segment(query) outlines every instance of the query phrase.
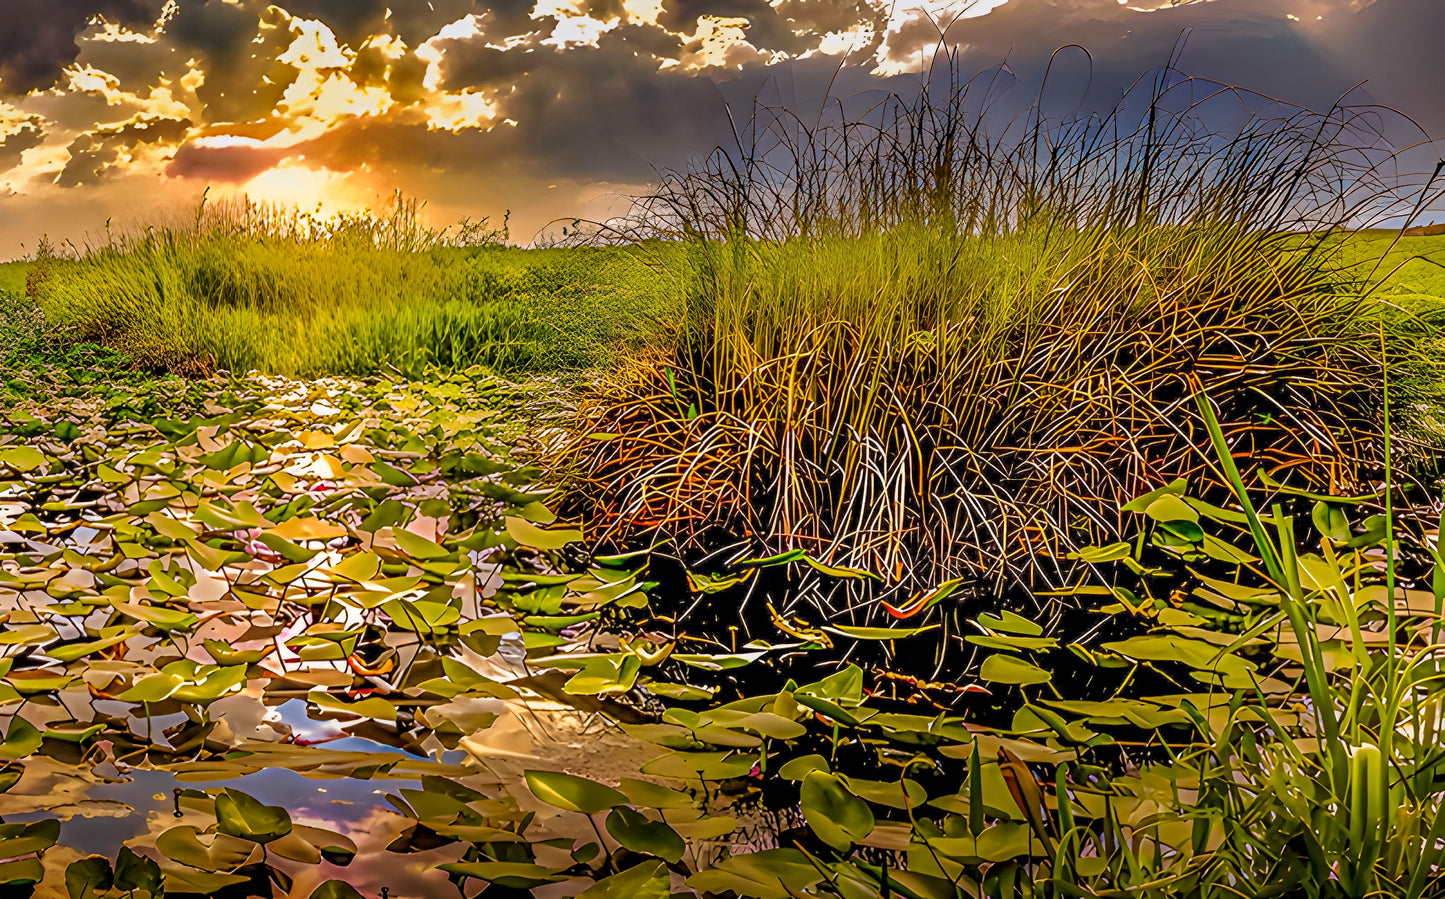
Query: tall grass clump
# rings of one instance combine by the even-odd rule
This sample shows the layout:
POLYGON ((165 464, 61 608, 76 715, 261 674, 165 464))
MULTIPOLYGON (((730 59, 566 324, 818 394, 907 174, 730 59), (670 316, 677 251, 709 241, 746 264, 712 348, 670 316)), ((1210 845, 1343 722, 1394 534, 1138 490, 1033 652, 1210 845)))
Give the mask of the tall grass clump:
MULTIPOLYGON (((1420 187, 1384 176, 1393 155, 1372 111, 1339 105, 1325 112, 1265 107, 1258 98, 1162 70, 1105 114, 1052 119, 1040 103, 1013 115, 990 92, 993 78, 962 80, 951 67, 912 99, 893 95, 862 112, 804 116, 760 106, 735 144, 671 173, 636 207, 633 228, 681 243, 685 310, 671 342, 618 375, 593 398, 586 433, 572 449, 575 505, 615 541, 672 538, 694 556, 734 544, 750 552, 799 548, 828 563, 871 571, 897 589, 919 590, 964 581, 1041 585, 1068 580, 1070 551, 1117 536, 1123 502, 1176 477, 1207 478, 1208 443, 1186 380, 1193 375, 1218 402, 1227 445, 1247 466, 1293 486, 1343 492, 1370 476, 1380 455, 1383 306, 1371 300, 1357 259, 1341 252, 1353 227, 1410 209, 1420 187)), ((1389 364, 1409 368, 1407 341, 1390 337, 1389 364)))
POLYGON ((457 369, 478 365, 505 372, 537 372, 595 364, 604 342, 596 336, 610 326, 598 307, 585 321, 571 304, 558 303, 555 294, 584 285, 610 297, 614 311, 632 301, 617 270, 627 264, 621 252, 595 249, 588 254, 526 251, 502 245, 507 232, 469 221, 448 229, 428 229, 419 220, 420 204, 397 195, 387 209, 327 217, 244 200, 201 204, 192 220, 110 234, 99 246, 45 263, 43 277, 31 278, 31 292, 50 324, 78 340, 104 344, 124 352, 141 365, 190 373, 260 370, 291 375, 366 374, 390 366, 412 374, 430 367, 457 369))

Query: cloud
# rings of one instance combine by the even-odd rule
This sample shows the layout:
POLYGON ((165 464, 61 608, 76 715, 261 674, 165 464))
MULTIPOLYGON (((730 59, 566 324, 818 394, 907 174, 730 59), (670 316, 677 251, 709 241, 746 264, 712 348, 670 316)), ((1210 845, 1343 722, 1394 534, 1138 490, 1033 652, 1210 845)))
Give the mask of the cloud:
POLYGON ((564 199, 591 208, 609 191, 644 189, 657 172, 732 141, 732 121, 746 122, 755 98, 813 116, 827 95, 860 109, 890 89, 909 96, 919 89, 919 67, 937 48, 943 27, 961 73, 993 69, 1019 105, 1044 92, 1045 108, 1060 115, 1108 109, 1140 75, 1172 59, 1188 74, 1233 83, 1294 103, 1324 108, 1367 76, 1372 80, 1350 98, 1396 105, 1436 133, 1445 132, 1445 67, 1435 45, 1445 29, 1445 5, 1436 0, 1128 0, 982 0, 947 28, 965 6, 941 0, 905 4, 872 0, 431 0, 172 0, 11 0, 9 28, 0 33, 0 92, 13 97, 0 120, 0 188, 5 216, 67 185, 65 209, 128 195, 119 185, 132 175, 155 193, 157 175, 188 195, 204 182, 248 188, 274 171, 319 184, 343 176, 349 190, 385 196, 393 186, 443 194, 448 208, 498 213, 486 204, 512 205, 520 234, 532 208, 561 214, 564 199), (1043 89, 1045 67, 1059 46, 1078 43, 1089 50, 1061 52, 1043 89))
POLYGON ((185 144, 179 148, 165 170, 167 177, 198 179, 203 183, 236 184, 246 182, 278 164, 289 155, 286 150, 269 147, 254 139, 238 138, 213 143, 203 138, 185 144))
POLYGON ((0 94, 15 96, 50 87, 60 75, 64 67, 75 61, 79 51, 75 38, 94 17, 102 17, 114 23, 132 26, 151 26, 162 12, 164 0, 9 0, 5 7, 5 27, 0 29, 0 94))
POLYGON ((20 163, 24 151, 40 145, 44 140, 45 136, 41 120, 37 115, 18 124, 14 130, 0 136, 0 174, 8 171, 20 163))
POLYGON ((180 140, 188 131, 192 124, 189 120, 154 117, 136 119, 121 126, 82 134, 69 147, 70 158, 54 182, 61 187, 75 187, 98 183, 121 162, 130 160, 130 152, 149 144, 172 144, 180 140))

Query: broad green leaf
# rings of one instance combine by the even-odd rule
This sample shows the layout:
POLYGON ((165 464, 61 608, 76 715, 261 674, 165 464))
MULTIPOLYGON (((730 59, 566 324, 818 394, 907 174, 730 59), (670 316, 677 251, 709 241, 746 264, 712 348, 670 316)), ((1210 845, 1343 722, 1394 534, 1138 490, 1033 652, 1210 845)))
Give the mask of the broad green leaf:
POLYGON ((635 685, 642 666, 641 660, 635 655, 629 653, 590 659, 564 686, 564 692, 573 695, 596 695, 626 693, 635 685))
POLYGON ((0 758, 11 761, 24 759, 39 749, 43 741, 43 734, 27 721, 17 715, 11 721, 4 742, 0 744, 0 758))
POLYGON ((624 806, 612 809, 605 822, 606 829, 620 845, 635 852, 651 854, 670 863, 678 863, 686 852, 686 845, 682 838, 666 823, 649 819, 640 813, 624 806))
POLYGON ((670 881, 666 865, 661 861, 645 861, 626 870, 601 880, 578 895, 578 899, 670 899, 670 881))
POLYGON ((1021 659, 1000 653, 996 653, 987 657, 984 661, 980 670, 980 678, 988 682, 1024 685, 1033 685, 1049 681, 1052 676, 1049 672, 1021 659))
POLYGON ((1122 507, 1120 511, 1131 512, 1143 512, 1155 501, 1164 496, 1182 497, 1187 488, 1187 479, 1180 478, 1162 487, 1136 498, 1122 507))
POLYGON ((1223 676, 1246 675, 1254 670, 1254 664, 1232 653, 1221 652, 1221 648, 1213 644, 1172 634, 1155 634, 1102 644, 1101 648, 1132 659, 1165 662, 1178 662, 1203 671, 1215 672, 1223 676))
POLYGON ((969 635, 964 639, 972 644, 987 648, 1015 651, 1038 651, 1054 649, 1058 647, 1058 642, 1055 638, 1035 637, 1028 637, 1012 635, 969 635))
POLYGON ((659 810, 692 807, 694 802, 688 794, 647 781, 623 777, 618 787, 626 796, 630 803, 640 807, 659 810))
POLYGON ((41 451, 29 446, 10 446, 0 446, 0 466, 7 466, 13 470, 22 474, 27 473, 46 464, 47 458, 41 451))
POLYGON ((143 703, 158 702, 169 697, 185 682, 183 678, 173 674, 159 672, 142 677, 129 689, 120 694, 117 699, 124 702, 138 702, 143 703))
POLYGON ((332 879, 324 882, 317 886, 310 894, 309 899, 367 899, 362 894, 349 884, 338 880, 332 879))
POLYGON ((294 563, 309 563, 320 551, 304 548, 293 542, 289 541, 273 531, 258 534, 257 541, 283 557, 288 561, 294 563))
POLYGON ((1184 520, 1169 520, 1159 522, 1159 528, 1182 541, 1193 544, 1201 542, 1205 535, 1201 526, 1195 522, 1184 520))
POLYGON ((1348 517, 1344 509, 1338 504, 1319 501, 1312 508, 1312 520, 1318 532, 1337 543, 1346 543, 1353 537, 1348 517))
POLYGON ((45 654, 60 662, 70 662, 122 643, 143 632, 143 626, 128 627, 108 637, 91 641, 63 645, 47 649, 45 654))
POLYGON ((1203 552, 1211 558, 1231 564, 1240 565, 1247 565, 1256 564, 1260 561, 1258 557, 1252 555, 1210 534, 1204 533, 1201 548, 1203 552))
POLYGON ((800 795, 801 809, 809 828, 824 842, 841 852, 866 838, 875 828, 875 818, 867 802, 852 794, 838 777, 826 772, 816 770, 808 773, 803 779, 800 795))
POLYGON ((227 835, 208 837, 209 845, 200 839, 200 833, 195 827, 188 825, 179 825, 168 829, 156 837, 155 848, 168 859, 186 866, 209 872, 234 869, 248 860, 256 847, 253 842, 227 835))
POLYGON ((752 558, 741 560, 735 563, 736 567, 774 567, 805 559, 807 553, 801 549, 794 549, 764 558, 752 558))
POLYGON ((304 541, 323 540, 327 541, 347 535, 345 528, 316 517, 298 517, 287 519, 274 527, 268 532, 293 543, 299 543, 304 541))
MULTIPOLYGON (((31 857, 0 863, 0 884, 15 888, 38 883, 44 878, 44 868, 39 858, 31 857)), ((15 895, 28 895, 18 893, 15 895)))
POLYGON ((591 815, 628 804, 628 798, 617 790, 587 779, 555 771, 529 770, 524 773, 528 787, 537 798, 559 808, 591 815))
POLYGON ((825 625, 822 630, 860 640, 885 640, 904 639, 936 629, 941 625, 931 625, 915 628, 867 627, 856 627, 840 625, 825 625))
POLYGON ((520 862, 452 862, 437 866, 439 870, 456 875, 484 880, 508 890, 528 890, 543 884, 556 882, 565 879, 565 875, 532 863, 520 862))
POLYGON ((1101 564, 1121 560, 1131 556, 1132 546, 1126 541, 1105 546, 1087 547, 1076 552, 1069 553, 1067 558, 1080 560, 1092 564, 1101 564))
POLYGON ((245 793, 226 787, 216 798, 217 827, 220 833, 262 843, 269 842, 290 833, 292 826, 290 815, 283 807, 265 805, 245 793))
POLYGON ((571 529, 544 529, 520 517, 508 516, 505 520, 505 532, 521 546, 544 551, 561 549, 569 543, 582 541, 583 537, 581 530, 571 529))
POLYGON ((408 555, 416 559, 429 560, 448 558, 454 556, 454 552, 446 549, 435 542, 405 529, 393 529, 393 535, 399 547, 408 555))
POLYGON ((147 856, 139 855, 128 847, 123 846, 118 850, 115 868, 114 887, 127 892, 134 891, 158 897, 162 891, 162 874, 158 864, 147 856))
POLYGON ((1176 522, 1183 521, 1193 523, 1197 523, 1199 519, 1199 513, 1179 496, 1171 494, 1165 494, 1152 501, 1145 509, 1145 514, 1159 522, 1176 522))
POLYGON ((51 818, 30 823, 0 824, 0 858, 13 858, 26 855, 41 853, 55 845, 61 834, 61 823, 58 819, 51 818))
POLYGON ((980 625, 992 631, 1001 631, 1028 636, 1041 636, 1042 628, 1039 624, 1022 617, 1011 611, 1003 610, 998 615, 987 613, 981 614, 977 620, 980 625))
POLYGON ((460 618, 460 610, 456 607, 438 602, 423 600, 393 599, 382 604, 379 608, 400 628, 423 634, 439 633, 454 625, 460 618))
POLYGON ((250 880, 249 876, 215 871, 200 871, 185 869, 164 869, 165 895, 198 895, 213 896, 220 895, 226 888, 245 883, 250 880))
POLYGON ((833 577, 855 579, 867 579, 881 582, 882 578, 873 572, 862 569, 830 565, 806 555, 802 558, 809 566, 823 574, 833 577))
POLYGON ((199 618, 191 612, 172 609, 167 607, 146 605, 132 602, 113 602, 115 609, 135 619, 154 626, 161 630, 169 632, 178 631, 188 631, 199 622, 199 618))
POLYGON ((114 879, 111 863, 104 857, 91 855, 72 862, 66 868, 64 880, 69 899, 95 899, 96 894, 105 894, 112 886, 114 879))
POLYGON ((716 865, 690 876, 686 882, 693 889, 710 894, 724 895, 731 891, 739 896, 754 899, 792 899, 823 880, 826 875, 817 868, 804 853, 792 848, 780 848, 735 855, 716 865))

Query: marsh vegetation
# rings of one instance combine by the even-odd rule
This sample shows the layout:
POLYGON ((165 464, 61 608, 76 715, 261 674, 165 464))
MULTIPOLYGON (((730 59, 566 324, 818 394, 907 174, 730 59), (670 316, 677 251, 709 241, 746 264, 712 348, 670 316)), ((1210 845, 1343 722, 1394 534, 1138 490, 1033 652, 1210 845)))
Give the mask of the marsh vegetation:
POLYGON ((0 711, 9 716, 0 750, 0 880, 9 890, 81 897, 402 895, 976 897, 1438 896, 1445 862, 1445 755, 1439 748, 1445 565, 1438 546, 1441 373, 1439 241, 1367 229, 1416 215, 1434 201, 1434 173, 1407 180, 1373 110, 1286 111, 1164 71, 1104 117, 1049 118, 1041 103, 1007 116, 981 82, 941 76, 922 94, 831 117, 760 108, 735 145, 671 174, 623 220, 583 230, 589 246, 509 249, 488 228, 428 231, 402 198, 377 215, 324 220, 265 207, 204 205, 192 221, 109 236, 85 251, 51 249, 0 274, 8 334, 0 392, 0 711), (114 815, 107 836, 77 849, 85 815, 114 815), (166 784, 148 804, 110 798, 125 783, 166 784), (1220 133, 1219 102, 1250 112, 1220 133), (75 801, 49 812, 40 798, 58 790, 75 801), (265 777, 300 774, 264 797, 265 777))

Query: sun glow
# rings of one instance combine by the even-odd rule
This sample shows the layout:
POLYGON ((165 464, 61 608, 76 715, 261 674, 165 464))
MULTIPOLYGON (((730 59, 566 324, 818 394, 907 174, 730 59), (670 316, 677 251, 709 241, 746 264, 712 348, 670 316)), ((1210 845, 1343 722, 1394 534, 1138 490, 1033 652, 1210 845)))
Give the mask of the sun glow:
POLYGON ((358 210, 366 205, 346 176, 326 169, 315 169, 300 163, 289 161, 256 176, 235 189, 235 194, 243 194, 256 201, 299 207, 307 210, 318 209, 324 213, 358 210))

